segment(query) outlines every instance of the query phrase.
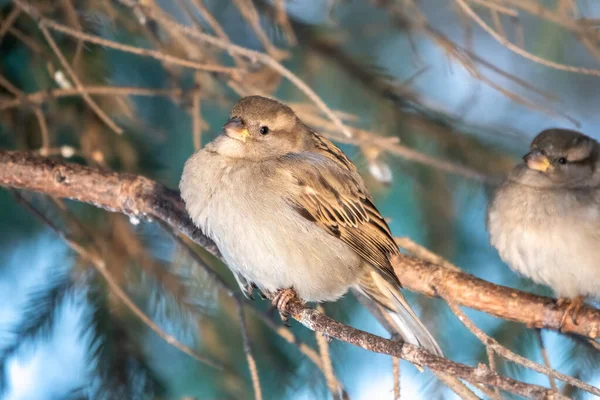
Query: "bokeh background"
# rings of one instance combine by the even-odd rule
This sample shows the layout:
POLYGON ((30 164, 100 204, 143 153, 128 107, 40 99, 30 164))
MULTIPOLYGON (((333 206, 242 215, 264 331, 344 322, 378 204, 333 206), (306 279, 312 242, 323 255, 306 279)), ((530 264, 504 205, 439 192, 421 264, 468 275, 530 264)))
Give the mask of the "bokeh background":
MULTIPOLYGON (((287 24, 277 19, 276 1, 146 1, 141 4, 158 6, 181 22, 215 34, 196 4, 203 4, 233 43, 270 54, 299 76, 333 109, 345 113, 345 123, 356 129, 354 142, 349 144, 299 89, 260 64, 232 58, 194 39, 184 41, 156 23, 131 2, 83 0, 31 1, 45 17, 111 40, 203 62, 237 66, 246 71, 237 80, 218 73, 201 72, 75 40, 52 30, 52 35, 86 85, 111 87, 120 86, 179 90, 174 96, 92 96, 125 132, 119 136, 102 122, 78 96, 49 98, 42 102, 1 108, 19 94, 69 87, 69 78, 42 35, 36 21, 7 0, 0 0, 0 75, 15 88, 0 83, 0 146, 4 149, 31 150, 85 164, 148 176, 175 189, 184 163, 197 144, 210 142, 225 121, 229 109, 241 94, 265 92, 301 108, 314 127, 334 138, 358 166, 395 235, 408 237, 482 279, 548 296, 550 291, 512 274, 489 245, 485 225, 485 207, 496 184, 526 150, 530 139, 548 126, 578 129, 598 139, 600 78, 598 74, 561 71, 513 53, 483 30, 453 1, 286 0, 287 24), (248 10, 256 10, 265 37, 261 38, 248 19, 248 10), (37 109, 43 114, 48 133, 44 140, 37 109), (398 137, 399 142, 375 141, 376 137, 398 137)), ((40 195, 21 194, 60 227, 101 248, 110 271, 135 302, 166 332, 229 367, 221 373, 196 361, 164 342, 109 293, 102 279, 51 230, 30 213, 8 190, 0 190, 0 399, 244 399, 253 397, 234 301, 222 295, 161 227, 72 202, 57 202, 40 195)), ((497 16, 508 40, 547 61, 591 69, 597 68, 599 3, 590 0, 522 1, 523 7, 538 5, 555 13, 567 26, 525 11, 510 1, 479 0, 466 2, 482 19, 498 31, 497 16), (581 27, 589 37, 575 34, 581 27)), ((320 371, 297 350, 248 313, 249 331, 265 398, 310 399, 330 397, 320 371)), ((329 345, 335 371, 352 399, 392 399, 392 371, 390 358, 334 341, 329 345)), ((485 347, 455 319, 443 301, 406 293, 409 300, 451 359, 472 365, 487 361, 485 347)), ((549 332, 542 333, 554 369, 600 385, 600 357, 582 342, 549 332)), ((534 332, 523 326, 469 311, 476 324, 513 351, 542 363, 539 343, 534 332)), ((429 372, 419 373, 411 364, 401 362, 402 397, 409 399, 437 399, 454 397, 429 372)), ((327 314, 350 325, 386 336, 386 332, 350 294, 338 302, 324 305, 327 314)), ((549 385, 546 377, 498 359, 499 371, 527 382, 549 385)), ((228 270, 199 249, 201 256, 235 288, 228 270)), ((292 322, 293 333, 316 348, 314 334, 292 322)), ((587 398, 576 390, 564 388, 566 396, 587 398)), ((257 307, 268 312, 268 303, 257 299, 257 307)))

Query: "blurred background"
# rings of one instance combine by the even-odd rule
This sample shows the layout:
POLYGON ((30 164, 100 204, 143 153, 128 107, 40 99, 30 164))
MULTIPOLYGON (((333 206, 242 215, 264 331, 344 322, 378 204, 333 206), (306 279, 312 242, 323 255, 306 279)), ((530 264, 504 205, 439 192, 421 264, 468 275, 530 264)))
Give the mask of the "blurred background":
MULTIPOLYGON (((260 93, 276 97, 292 105, 309 125, 336 141, 357 165, 396 237, 408 237, 484 280, 548 296, 551 292, 513 274, 489 245, 485 225, 485 207, 495 186, 526 151, 530 139, 548 126, 578 129, 598 139, 600 74, 600 4, 594 1, 556 0, 420 0, 173 0, 117 1, 83 0, 27 1, 24 11, 8 0, 0 0, 0 147, 27 150, 101 168, 144 175, 176 189, 185 159, 217 134, 231 106, 242 95, 260 93), (82 39, 40 23, 38 12, 53 23, 115 42, 212 67, 184 66, 82 39), (186 36, 157 17, 163 14, 217 38, 227 47, 232 43, 268 54, 262 58, 234 56, 198 37, 186 36), (347 138, 302 89, 271 68, 279 62, 298 76, 341 118, 353 137, 347 138), (78 77, 101 112, 95 111, 76 89, 78 77)), ((245 399, 253 396, 235 305, 193 261, 188 252, 157 224, 134 220, 83 204, 1 189, 0 194, 0 399, 245 399), (226 368, 221 372, 192 358, 165 342, 109 291, 101 275, 28 208, 29 204, 83 246, 95 247, 122 290, 163 330, 226 368)), ((330 399, 322 372, 294 346, 275 333, 253 312, 245 313, 264 399, 330 399)), ((329 344, 334 370, 351 399, 392 399, 392 363, 390 358, 335 341, 329 344)), ((408 299, 451 359, 471 365, 487 361, 485 347, 455 318, 443 301, 407 293, 408 299)), ((596 385, 600 384, 600 357, 585 344, 550 332, 542 332, 552 367, 596 385)), ((540 348, 535 332, 523 326, 466 310, 480 328, 514 351, 542 364, 540 348)), ((430 374, 401 361, 401 396, 410 399, 438 399, 455 397, 430 374)), ((386 332, 350 294, 338 302, 323 305, 327 314, 347 324, 385 336, 386 332)), ((498 370, 512 377, 547 386, 547 377, 498 359, 498 370)), ((237 291, 228 269, 195 246, 199 256, 237 291)), ((291 332, 316 349, 315 334, 292 321, 291 332)), ((253 307, 279 321, 260 298, 253 307)), ((558 385, 568 397, 587 398, 583 393, 558 385)))

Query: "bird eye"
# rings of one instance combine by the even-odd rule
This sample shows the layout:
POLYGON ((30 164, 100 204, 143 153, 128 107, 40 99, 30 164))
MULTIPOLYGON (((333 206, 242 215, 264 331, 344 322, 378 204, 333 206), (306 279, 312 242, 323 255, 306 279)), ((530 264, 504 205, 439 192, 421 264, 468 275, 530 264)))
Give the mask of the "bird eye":
POLYGON ((263 135, 265 135, 269 133, 269 128, 267 126, 264 126, 260 127, 260 133, 263 135))
POLYGON ((560 164, 565 164, 567 163, 567 159, 563 157, 561 158, 560 158, 556 161, 560 164))

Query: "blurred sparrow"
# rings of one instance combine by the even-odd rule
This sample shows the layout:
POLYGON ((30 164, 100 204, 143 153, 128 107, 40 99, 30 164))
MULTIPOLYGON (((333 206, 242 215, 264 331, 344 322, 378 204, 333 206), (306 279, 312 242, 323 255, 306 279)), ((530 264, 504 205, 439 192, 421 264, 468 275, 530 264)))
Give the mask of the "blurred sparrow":
POLYGON ((393 271, 390 259, 399 253, 386 223, 372 202, 370 194, 356 168, 340 149, 305 125, 290 108, 276 101, 258 96, 242 98, 233 108, 220 136, 190 157, 185 165, 180 184, 181 194, 192 220, 204 233, 215 241, 243 291, 248 295, 255 286, 266 294, 277 295, 274 302, 280 309, 292 294, 304 301, 334 301, 353 287, 383 308, 397 333, 407 342, 421 346, 437 354, 442 354, 439 346, 411 309, 400 292, 400 284, 393 271))
POLYGON ((576 131, 557 129, 550 129, 542 132, 532 141, 529 153, 523 157, 523 162, 512 171, 507 180, 498 190, 489 207, 487 221, 491 244, 498 250, 501 257, 514 270, 530 278, 534 281, 550 286, 563 303, 571 299, 568 309, 561 322, 562 326, 568 313, 575 322, 584 297, 600 297, 600 147, 597 141, 576 131))

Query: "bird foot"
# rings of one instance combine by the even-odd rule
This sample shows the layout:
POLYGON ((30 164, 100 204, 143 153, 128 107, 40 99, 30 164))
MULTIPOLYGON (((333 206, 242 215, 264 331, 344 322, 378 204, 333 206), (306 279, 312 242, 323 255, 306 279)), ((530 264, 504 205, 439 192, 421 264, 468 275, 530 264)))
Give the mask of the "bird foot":
POLYGON ((288 322, 289 318, 289 313, 285 310, 287 310, 287 304, 293 299, 297 299, 297 295, 293 288, 286 288, 278 291, 272 299, 272 303, 275 308, 279 311, 280 317, 285 326, 289 326, 288 322))
POLYGON ((248 284, 244 286, 243 290, 242 290, 245 297, 253 301, 255 300, 254 295, 254 290, 256 287, 256 285, 252 283, 248 283, 248 284))
POLYGON ((578 315, 580 310, 583 305, 583 296, 578 296, 572 299, 566 298, 559 298, 556 303, 557 306, 561 306, 565 304, 569 304, 568 305, 563 315, 559 327, 561 331, 567 320, 567 317, 570 317, 574 324, 578 326, 578 315))

